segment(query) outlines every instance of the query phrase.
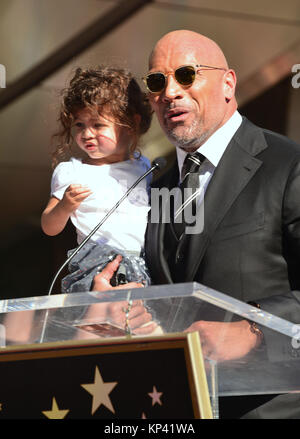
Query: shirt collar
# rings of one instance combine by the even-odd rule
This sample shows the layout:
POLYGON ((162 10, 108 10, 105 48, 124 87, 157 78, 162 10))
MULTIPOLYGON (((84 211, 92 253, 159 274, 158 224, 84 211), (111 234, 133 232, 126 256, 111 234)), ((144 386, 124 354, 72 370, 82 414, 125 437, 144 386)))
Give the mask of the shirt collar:
MULTIPOLYGON (((239 112, 235 110, 235 112, 228 121, 215 132, 209 138, 204 144, 199 147, 197 151, 207 158, 215 168, 217 166, 230 141, 239 127, 242 122, 242 118, 239 112)), ((185 157, 186 157, 187 153, 179 148, 176 148, 177 158, 179 170, 179 175, 181 175, 181 171, 185 157)))

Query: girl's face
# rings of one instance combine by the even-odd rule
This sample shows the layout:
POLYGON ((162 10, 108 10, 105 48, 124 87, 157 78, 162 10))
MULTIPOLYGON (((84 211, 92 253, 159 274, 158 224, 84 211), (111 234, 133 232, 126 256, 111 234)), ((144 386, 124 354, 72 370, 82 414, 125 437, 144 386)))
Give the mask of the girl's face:
POLYGON ((87 154, 88 158, 84 161, 89 164, 100 165, 123 161, 129 159, 129 148, 132 141, 132 137, 128 128, 122 127, 116 124, 104 116, 93 113, 88 109, 82 109, 75 114, 74 127, 75 131, 74 138, 79 148, 87 154))

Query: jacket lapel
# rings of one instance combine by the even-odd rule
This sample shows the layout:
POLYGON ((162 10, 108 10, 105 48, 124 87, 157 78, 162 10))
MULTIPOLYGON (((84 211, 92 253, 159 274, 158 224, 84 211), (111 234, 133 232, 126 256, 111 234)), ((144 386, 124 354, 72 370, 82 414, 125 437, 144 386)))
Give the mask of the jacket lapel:
MULTIPOLYGON (((151 196, 151 210, 148 221, 146 244, 147 262, 151 272, 155 274, 155 283, 165 284, 169 283, 173 283, 167 261, 164 256, 164 245, 165 223, 162 218, 167 218, 170 213, 170 201, 167 197, 159 209, 153 201, 154 197, 152 191, 151 196), (153 219, 158 214, 158 218, 153 219)), ((158 189, 165 188, 172 191, 172 188, 177 186, 179 179, 178 165, 177 160, 170 170, 160 179, 152 185, 151 191, 158 189)))

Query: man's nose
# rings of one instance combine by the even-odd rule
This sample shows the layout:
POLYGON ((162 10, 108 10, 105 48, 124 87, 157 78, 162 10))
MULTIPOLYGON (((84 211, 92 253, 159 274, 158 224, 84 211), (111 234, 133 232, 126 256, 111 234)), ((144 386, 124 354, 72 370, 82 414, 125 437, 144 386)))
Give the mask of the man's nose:
POLYGON ((176 80, 173 74, 168 74, 166 78, 166 84, 165 88, 163 92, 162 100, 164 101, 168 101, 176 99, 181 99, 183 96, 184 91, 182 87, 176 80))

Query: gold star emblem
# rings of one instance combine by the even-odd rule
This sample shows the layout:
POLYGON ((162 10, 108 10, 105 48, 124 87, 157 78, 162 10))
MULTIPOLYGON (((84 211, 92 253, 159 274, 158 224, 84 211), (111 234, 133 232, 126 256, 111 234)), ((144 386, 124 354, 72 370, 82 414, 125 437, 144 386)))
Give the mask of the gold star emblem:
POLYGON ((94 383, 90 384, 82 384, 81 386, 86 390, 93 396, 92 409, 92 414, 94 414, 97 409, 101 406, 101 404, 105 405, 112 413, 116 413, 115 412, 108 395, 112 390, 118 383, 116 382, 104 383, 100 373, 96 365, 95 372, 94 383))
POLYGON ((152 399, 152 407, 155 403, 159 403, 157 404, 162 405, 162 403, 160 399, 161 395, 163 394, 162 392, 158 392, 155 386, 153 386, 153 391, 152 393, 148 393, 148 394, 152 399))
POLYGON ((52 402, 52 407, 51 411, 44 411, 42 412, 47 418, 52 419, 64 419, 67 414, 68 414, 69 410, 59 410, 58 406, 57 405, 56 399, 53 397, 52 402))

